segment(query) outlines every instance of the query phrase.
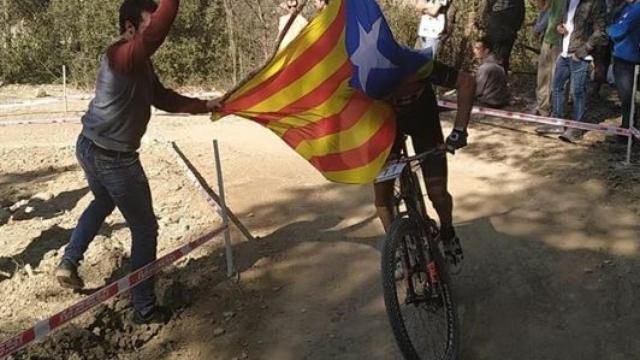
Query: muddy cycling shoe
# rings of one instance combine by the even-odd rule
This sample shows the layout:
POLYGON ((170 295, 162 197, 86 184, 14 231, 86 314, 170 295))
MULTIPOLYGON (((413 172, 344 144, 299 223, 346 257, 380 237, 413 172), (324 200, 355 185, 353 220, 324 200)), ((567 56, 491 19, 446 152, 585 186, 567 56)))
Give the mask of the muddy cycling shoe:
POLYGON ((77 266, 70 261, 65 259, 63 259, 56 269, 55 272, 55 276, 61 286, 65 288, 76 289, 80 289, 84 288, 84 284, 83 280, 79 276, 77 270, 77 266))
POLYGON ((574 143, 578 141, 581 140, 585 132, 579 129, 577 129, 571 128, 566 130, 563 134, 558 137, 565 142, 574 143))
POLYGON ((156 305, 151 311, 143 315, 137 310, 133 310, 132 319, 134 323, 138 325, 151 324, 166 324, 170 320, 173 313, 169 308, 161 306, 156 305))
POLYGON ((461 245, 460 240, 455 233, 453 229, 448 230, 444 229, 441 232, 441 237, 444 257, 448 264, 449 272, 453 275, 458 275, 462 270, 462 263, 464 259, 464 254, 461 245))

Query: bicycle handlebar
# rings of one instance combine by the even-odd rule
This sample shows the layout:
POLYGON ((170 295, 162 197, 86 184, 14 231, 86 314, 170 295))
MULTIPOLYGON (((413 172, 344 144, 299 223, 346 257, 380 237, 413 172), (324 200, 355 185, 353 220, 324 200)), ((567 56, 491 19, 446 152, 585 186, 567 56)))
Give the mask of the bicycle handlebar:
POLYGON ((436 148, 426 151, 422 153, 407 157, 402 157, 396 161, 398 162, 405 163, 409 163, 415 161, 423 162, 422 161, 428 156, 442 153, 446 152, 444 151, 446 150, 440 147, 436 147, 436 148))

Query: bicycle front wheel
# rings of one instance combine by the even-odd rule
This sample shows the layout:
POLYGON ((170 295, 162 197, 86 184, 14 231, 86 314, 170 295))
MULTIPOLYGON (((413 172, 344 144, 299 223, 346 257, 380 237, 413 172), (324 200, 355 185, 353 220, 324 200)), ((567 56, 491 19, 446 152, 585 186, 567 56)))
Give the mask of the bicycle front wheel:
POLYGON ((451 290, 449 277, 442 257, 436 254, 435 264, 439 279, 436 284, 432 283, 424 260, 427 255, 421 256, 418 252, 427 250, 426 242, 420 245, 418 241, 425 241, 420 232, 417 224, 409 219, 403 218, 396 220, 392 225, 384 245, 382 256, 382 278, 385 304, 391 327, 399 348, 406 360, 457 360, 459 335, 455 308, 451 290))

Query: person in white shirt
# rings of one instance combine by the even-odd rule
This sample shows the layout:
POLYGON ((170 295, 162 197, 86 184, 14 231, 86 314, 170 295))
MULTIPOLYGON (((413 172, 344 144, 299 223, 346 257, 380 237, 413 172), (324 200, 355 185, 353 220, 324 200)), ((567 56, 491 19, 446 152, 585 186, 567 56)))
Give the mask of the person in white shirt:
MULTIPOLYGON (((565 87, 570 83, 573 100, 573 110, 572 119, 576 121, 583 121, 586 108, 586 87, 590 65, 593 60, 592 53, 597 46, 606 45, 608 41, 605 33, 606 17, 606 8, 604 0, 568 0, 563 22, 557 26, 557 32, 563 36, 561 44, 561 53, 556 62, 552 87, 552 116, 556 118, 565 118, 565 87)), ((577 129, 550 125, 538 128, 536 132, 546 134, 561 134, 560 139, 569 142, 575 142, 582 138, 584 131, 577 129)))
POLYGON ((440 42, 441 36, 445 29, 446 23, 446 17, 443 11, 447 5, 446 0, 434 0, 432 1, 422 1, 421 5, 418 7, 423 14, 420 21, 418 32, 418 41, 420 44, 419 48, 424 49, 431 48, 434 56, 437 54, 438 47, 440 42))
MULTIPOLYGON (((280 51, 288 46, 300 33, 304 29, 308 23, 308 21, 305 17, 300 14, 298 14, 284 36, 277 50, 280 51)), ((288 14, 281 16, 279 20, 278 31, 278 38, 282 34, 290 18, 295 11, 299 4, 297 0, 288 0, 284 3, 280 5, 287 9, 288 14)))
POLYGON ((403 0, 404 4, 414 7, 421 15, 420 23, 418 29, 418 38, 415 47, 417 49, 431 49, 434 56, 436 55, 440 41, 446 25, 446 18, 445 13, 447 5, 447 0, 403 0))

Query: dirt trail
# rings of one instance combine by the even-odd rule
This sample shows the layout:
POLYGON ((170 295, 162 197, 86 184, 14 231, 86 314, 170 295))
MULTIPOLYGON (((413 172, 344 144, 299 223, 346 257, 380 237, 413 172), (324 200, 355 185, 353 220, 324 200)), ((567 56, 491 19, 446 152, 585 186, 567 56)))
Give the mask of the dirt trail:
MULTIPOLYGON (((399 359, 386 319, 381 293, 378 248, 382 231, 374 217, 370 187, 330 184, 272 134, 254 124, 233 118, 211 124, 205 117, 155 117, 143 145, 142 159, 148 173, 161 226, 160 254, 217 225, 214 214, 183 177, 168 151, 165 141, 175 139, 211 184, 215 184, 211 139, 220 139, 229 205, 258 239, 250 243, 234 232, 235 251, 243 280, 238 284, 225 278, 220 240, 164 271, 157 286, 163 300, 178 309, 175 319, 161 328, 132 328, 123 317, 127 301, 112 302, 80 319, 40 344, 29 347, 19 355, 20 359, 68 358, 73 359, 399 359)), ((463 359, 639 359, 640 350, 640 280, 636 275, 640 270, 640 172, 619 166, 625 150, 604 143, 602 135, 590 133, 581 145, 570 145, 531 134, 531 129, 484 118, 493 125, 476 123, 471 132, 472 145, 451 159, 451 187, 456 201, 455 220, 466 251, 465 270, 455 281, 463 327, 463 359)), ((9 218, 0 219, 0 335, 2 339, 22 328, 77 301, 82 295, 60 290, 49 276, 79 215, 91 198, 72 154, 78 125, 4 126, 0 131, 0 205, 3 210, 19 201, 26 200, 9 218)), ((130 236, 119 214, 114 214, 90 249, 81 271, 92 288, 125 273, 130 236)))

